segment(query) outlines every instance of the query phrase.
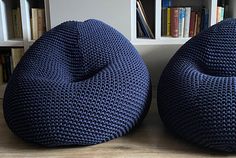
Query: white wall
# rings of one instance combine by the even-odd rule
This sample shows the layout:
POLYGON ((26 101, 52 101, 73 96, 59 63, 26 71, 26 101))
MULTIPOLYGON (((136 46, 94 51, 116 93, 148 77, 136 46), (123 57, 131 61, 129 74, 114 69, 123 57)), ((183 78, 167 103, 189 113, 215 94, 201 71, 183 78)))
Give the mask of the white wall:
POLYGON ((131 1, 129 0, 51 0, 49 1, 50 11, 51 27, 53 27, 65 21, 72 20, 76 20, 83 21, 89 19, 97 19, 101 20, 110 25, 114 27, 119 31, 123 33, 130 41, 131 37, 131 1))
MULTIPOLYGON (((83 21, 88 19, 93 18, 99 19, 107 23, 115 28, 123 34, 130 40, 131 38, 131 16, 132 12, 131 7, 131 0, 50 0, 49 2, 50 12, 51 28, 65 21, 70 20, 76 20, 83 21)), ((151 44, 153 45, 137 45, 135 46, 143 58, 148 67, 151 74, 153 86, 156 86, 161 73, 163 69, 169 60, 176 51, 180 46, 178 45, 157 45, 151 44)))
POLYGON ((157 86, 159 79, 160 76, 162 71, 168 62, 170 58, 174 55, 177 50, 179 49, 180 45, 137 45, 139 46, 135 46, 143 58, 148 67, 150 73, 152 78, 152 84, 153 86, 157 86))

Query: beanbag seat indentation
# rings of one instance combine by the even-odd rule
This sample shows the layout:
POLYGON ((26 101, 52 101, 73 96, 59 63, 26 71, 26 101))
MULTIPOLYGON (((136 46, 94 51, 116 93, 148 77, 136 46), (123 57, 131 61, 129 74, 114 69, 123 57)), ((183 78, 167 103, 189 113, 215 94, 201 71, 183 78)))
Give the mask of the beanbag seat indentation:
POLYGON ((27 141, 47 146, 80 145, 89 145, 104 142, 123 135, 128 132, 141 122, 148 110, 151 97, 151 88, 149 72, 142 59, 136 50, 125 37, 113 28, 98 20, 88 20, 84 22, 79 22, 71 21, 60 24, 46 33, 33 44, 25 54, 14 71, 5 91, 3 107, 5 119, 10 129, 17 135, 27 141))
POLYGON ((209 28, 190 40, 179 49, 169 62, 162 74, 158 86, 158 93, 157 97, 158 107, 161 118, 168 129, 174 133, 189 141, 190 141, 203 147, 223 151, 236 151, 236 67, 236 19, 228 19, 209 28))

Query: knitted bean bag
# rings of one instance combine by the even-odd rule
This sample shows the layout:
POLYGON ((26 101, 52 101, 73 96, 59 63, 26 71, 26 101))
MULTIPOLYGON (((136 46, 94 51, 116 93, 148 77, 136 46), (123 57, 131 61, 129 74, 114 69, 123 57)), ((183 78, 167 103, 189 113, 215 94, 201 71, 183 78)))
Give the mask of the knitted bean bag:
POLYGON ((229 19, 217 24, 193 38, 181 47, 168 63, 162 74, 159 82, 157 99, 160 116, 167 128, 176 134, 200 146, 207 148, 223 151, 236 151, 236 20, 229 19))
POLYGON ((28 142, 49 146, 80 145, 91 145, 107 141, 125 134, 141 122, 148 110, 151 97, 151 90, 149 73, 142 59, 136 50, 124 36, 111 27, 97 20, 90 20, 83 22, 76 22, 72 21, 63 23, 46 33, 31 46, 17 66, 7 86, 4 97, 3 107, 5 119, 9 127, 14 133, 28 142))

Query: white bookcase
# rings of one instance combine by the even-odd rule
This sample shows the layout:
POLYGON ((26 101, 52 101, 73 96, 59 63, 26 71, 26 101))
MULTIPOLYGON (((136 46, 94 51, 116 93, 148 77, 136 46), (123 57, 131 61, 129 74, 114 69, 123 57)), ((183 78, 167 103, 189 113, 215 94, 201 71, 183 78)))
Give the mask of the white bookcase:
MULTIPOLYGON (((183 38, 161 37, 161 14, 162 0, 142 0, 145 6, 145 11, 152 21, 152 26, 155 31, 155 39, 141 39, 137 38, 137 33, 136 21, 137 17, 136 12, 136 0, 0 0, 0 47, 23 47, 26 51, 34 42, 31 37, 30 17, 32 4, 33 1, 39 1, 44 5, 46 24, 46 31, 65 21, 72 20, 76 20, 83 21, 89 19, 98 19, 103 21, 112 26, 126 36, 142 55, 149 68, 151 73, 154 77, 153 81, 156 82, 162 69, 169 59, 180 46, 191 38, 183 38), (21 14, 22 26, 22 31, 23 35, 22 38, 18 39, 13 38, 12 33, 12 25, 10 24, 11 12, 13 5, 19 5, 21 14)), ((173 5, 186 6, 204 6, 208 8, 209 12, 209 26, 216 24, 217 0, 172 0, 173 5)), ((236 17, 236 0, 229 0, 230 17, 236 17)))
MULTIPOLYGON (((154 26, 155 28, 155 39, 138 39, 136 36, 137 29, 136 28, 136 0, 109 0, 109 2, 106 0, 98 0, 96 3, 92 0, 69 0, 68 2, 63 0, 40 0, 44 4, 46 19, 46 29, 48 30, 52 27, 64 21, 69 20, 83 20, 91 18, 95 18, 100 19, 110 24, 114 27, 120 31, 135 45, 155 45, 178 44, 182 44, 191 38, 183 38, 161 37, 161 14, 162 0, 146 0, 145 3, 150 3, 154 4, 153 8, 152 17, 155 22, 154 26), (95 4, 92 7, 91 4, 95 4), (113 15, 116 18, 112 18, 113 15), (90 9, 88 8, 90 5, 90 9)), ((34 42, 31 38, 30 15, 31 5, 31 1, 35 0, 0 0, 0 47, 24 47, 26 51, 30 45, 34 42), (22 39, 16 39, 12 38, 12 31, 10 21, 11 11, 11 7, 17 3, 21 4, 20 5, 21 16, 22 22, 22 29, 23 35, 22 39)), ((181 0, 173 0, 172 3, 177 6, 206 6, 209 10, 209 26, 216 24, 216 20, 217 0, 193 0, 189 1, 181 0)), ((236 0, 230 0, 230 9, 232 17, 236 15, 236 0)), ((148 12, 147 7, 145 11, 148 12)))
MULTIPOLYGON (((82 21, 87 19, 94 18, 99 19, 111 25, 117 29, 121 32, 135 45, 165 45, 174 44, 176 45, 183 44, 191 38, 183 38, 161 37, 161 14, 162 0, 142 0, 143 3, 147 3, 145 4, 151 8, 144 8, 147 13, 150 9, 153 12, 148 14, 154 22, 155 32, 155 39, 138 39, 136 36, 137 29, 136 28, 136 0, 108 0, 96 0, 98 1, 90 0, 69 0, 68 2, 64 0, 50 0, 50 10, 51 26, 53 27, 59 24, 64 21, 71 20, 78 20, 82 21)), ((178 6, 191 6, 198 7, 205 6, 209 11, 209 26, 213 26, 216 22, 217 0, 192 0, 188 1, 184 0, 172 0, 173 5, 178 6)), ((236 0, 230 0, 231 13, 232 17, 235 16, 236 4, 236 0)))
MULTIPOLYGON (((0 47, 22 47, 26 50, 28 49, 30 45, 34 42, 31 38, 31 28, 30 23, 31 5, 32 1, 36 1, 34 0, 0 0, 0 47), (23 34, 22 38, 14 38, 12 35, 13 25, 12 27, 11 19, 12 17, 11 12, 14 5, 18 5, 16 6, 20 8, 21 17, 22 29, 22 34, 23 34)), ((48 11, 49 0, 37 0, 40 1, 43 5, 45 10, 46 28, 48 30, 50 29, 49 10, 48 11)))

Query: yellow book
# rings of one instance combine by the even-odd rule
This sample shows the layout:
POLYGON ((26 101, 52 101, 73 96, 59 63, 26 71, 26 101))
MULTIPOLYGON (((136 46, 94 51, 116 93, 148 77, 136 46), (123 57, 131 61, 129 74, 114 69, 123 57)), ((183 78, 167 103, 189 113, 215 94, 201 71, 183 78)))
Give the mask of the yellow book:
POLYGON ((34 40, 38 39, 39 35, 38 37, 38 9, 37 8, 33 8, 31 9, 32 13, 32 29, 31 27, 32 31, 32 39, 34 40))
POLYGON ((12 68, 15 69, 15 68, 19 62, 24 53, 24 49, 22 48, 13 48, 11 49, 12 63, 12 68))
POLYGON ((38 14, 38 37, 39 37, 46 31, 45 18, 45 10, 43 9, 38 9, 37 16, 38 14))
POLYGON ((171 21, 170 18, 171 20, 170 15, 170 8, 167 8, 167 36, 170 36, 170 31, 171 27, 170 29, 171 25, 171 21))

